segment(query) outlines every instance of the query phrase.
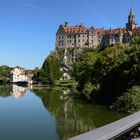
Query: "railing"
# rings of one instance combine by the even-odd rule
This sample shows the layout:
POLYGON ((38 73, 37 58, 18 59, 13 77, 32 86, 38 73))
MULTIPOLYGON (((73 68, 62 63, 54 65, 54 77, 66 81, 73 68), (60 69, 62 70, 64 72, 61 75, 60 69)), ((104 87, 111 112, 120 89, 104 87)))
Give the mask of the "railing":
POLYGON ((68 139, 71 140, 111 140, 117 138, 122 135, 131 130, 139 125, 140 125, 140 111, 124 118, 107 125, 104 126, 93 130, 75 137, 68 139))

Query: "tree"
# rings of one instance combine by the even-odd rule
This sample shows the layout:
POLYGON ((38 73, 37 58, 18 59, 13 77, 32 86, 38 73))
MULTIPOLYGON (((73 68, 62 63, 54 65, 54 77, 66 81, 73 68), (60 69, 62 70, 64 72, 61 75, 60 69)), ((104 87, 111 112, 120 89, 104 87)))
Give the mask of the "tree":
POLYGON ((130 45, 140 45, 140 37, 139 36, 135 36, 137 37, 132 38, 130 42, 130 45))
POLYGON ((9 79, 11 68, 6 65, 2 65, 1 67, 0 65, 0 79, 5 83, 9 81, 9 79))
POLYGON ((62 76, 62 72, 60 70, 61 65, 60 56, 55 52, 53 53, 46 58, 43 64, 42 68, 44 75, 45 81, 50 84, 54 84, 55 80, 59 80, 62 76))
POLYGON ((113 104, 111 107, 112 108, 119 111, 123 112, 127 112, 130 113, 140 109, 140 87, 138 86, 133 86, 132 88, 127 91, 117 98, 117 99, 113 104))
POLYGON ((33 79, 35 83, 38 83, 40 81, 42 70, 41 68, 36 67, 33 71, 33 79))
POLYGON ((98 55, 99 54, 92 51, 90 52, 88 51, 84 53, 77 61, 74 66, 75 79, 78 81, 78 87, 77 87, 84 95, 86 97, 89 99, 90 99, 90 95, 92 90, 96 88, 92 88, 96 86, 94 85, 95 86, 91 85, 92 74, 93 68, 94 70, 94 65, 96 61, 98 55))
POLYGON ((100 103, 109 105, 116 101, 119 96, 120 96, 129 89, 130 89, 135 85, 139 85, 140 83, 140 72, 139 74, 140 68, 140 47, 136 45, 127 46, 123 45, 116 45, 116 46, 108 48, 95 54, 93 52, 89 52, 82 55, 75 65, 75 76, 78 83, 77 89, 79 89, 81 94, 88 98, 86 99, 94 100, 98 101, 100 103), (97 93, 99 94, 94 94, 97 93))

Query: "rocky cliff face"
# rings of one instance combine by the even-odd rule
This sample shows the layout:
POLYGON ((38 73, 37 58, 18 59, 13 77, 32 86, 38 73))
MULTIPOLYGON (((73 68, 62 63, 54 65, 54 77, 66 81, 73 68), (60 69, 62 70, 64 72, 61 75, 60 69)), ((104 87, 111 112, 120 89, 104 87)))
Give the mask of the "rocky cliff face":
POLYGON ((82 54, 84 51, 84 49, 82 48, 60 48, 58 49, 57 50, 58 54, 60 55, 62 64, 69 67, 72 67, 73 65, 76 61, 82 54))

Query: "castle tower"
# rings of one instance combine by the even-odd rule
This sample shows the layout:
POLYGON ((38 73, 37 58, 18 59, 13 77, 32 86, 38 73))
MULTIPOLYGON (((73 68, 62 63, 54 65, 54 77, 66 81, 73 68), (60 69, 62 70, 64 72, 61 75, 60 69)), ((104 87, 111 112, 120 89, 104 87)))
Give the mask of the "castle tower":
POLYGON ((128 18, 128 23, 126 23, 126 29, 132 31, 135 27, 136 29, 137 25, 134 12, 132 8, 131 7, 130 12, 128 18))

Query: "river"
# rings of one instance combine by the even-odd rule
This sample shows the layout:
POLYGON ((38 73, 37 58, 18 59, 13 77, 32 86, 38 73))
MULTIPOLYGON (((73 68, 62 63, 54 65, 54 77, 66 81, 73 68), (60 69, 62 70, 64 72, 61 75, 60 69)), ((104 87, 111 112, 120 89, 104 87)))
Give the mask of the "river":
POLYGON ((0 140, 66 140, 69 138, 96 128, 112 122, 121 118, 126 115, 116 112, 115 112, 104 106, 91 105, 87 104, 75 99, 71 95, 71 90, 67 89, 63 90, 59 90, 43 88, 35 89, 31 87, 29 88, 15 85, 9 86, 0 86, 0 140))

